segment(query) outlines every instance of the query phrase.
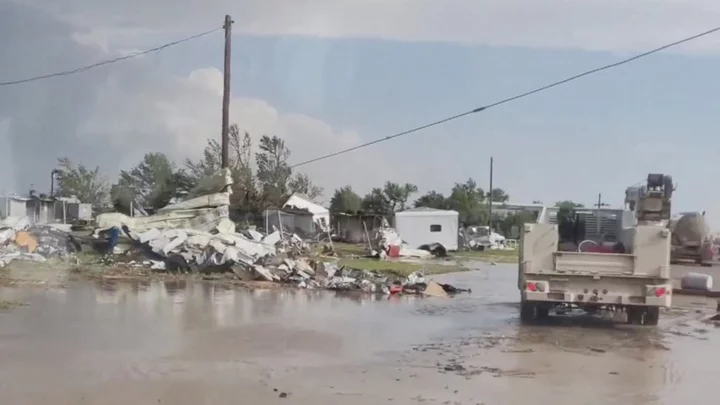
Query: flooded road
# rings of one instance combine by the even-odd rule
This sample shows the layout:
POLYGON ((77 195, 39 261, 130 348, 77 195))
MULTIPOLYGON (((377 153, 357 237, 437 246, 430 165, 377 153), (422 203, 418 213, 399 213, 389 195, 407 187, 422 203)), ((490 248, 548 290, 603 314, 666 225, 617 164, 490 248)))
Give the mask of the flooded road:
POLYGON ((519 324, 515 265, 479 266, 476 271, 435 277, 460 287, 472 288, 472 294, 449 299, 342 297, 324 291, 234 290, 202 283, 77 283, 62 289, 0 289, 1 299, 25 302, 26 306, 0 312, 0 394, 6 404, 237 404, 241 403, 350 404, 398 403, 477 404, 543 403, 566 404, 708 404, 706 390, 720 366, 714 359, 720 331, 702 320, 713 314, 715 303, 696 297, 675 297, 675 308, 663 314, 658 328, 629 326, 586 316, 560 316, 546 325, 524 326, 519 324))

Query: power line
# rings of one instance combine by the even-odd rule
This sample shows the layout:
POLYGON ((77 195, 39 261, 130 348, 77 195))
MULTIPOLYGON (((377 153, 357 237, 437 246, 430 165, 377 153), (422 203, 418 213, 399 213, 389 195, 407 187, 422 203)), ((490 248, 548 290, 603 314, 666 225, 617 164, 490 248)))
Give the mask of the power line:
POLYGON ((157 47, 142 51, 131 53, 127 55, 81 67, 75 69, 21 79, 12 81, 0 82, 0 86, 7 86, 14 85, 47 79, 60 76, 65 76, 84 72, 94 68, 122 61, 155 52, 158 52, 170 47, 199 38, 213 33, 223 29, 222 27, 198 34, 168 43, 157 47))
POLYGON ((661 51, 714 33, 720 31, 720 26, 714 28, 700 33, 659 47, 620 61, 590 70, 584 72, 550 84, 483 106, 474 109, 466 112, 449 117, 382 138, 353 147, 329 154, 301 162, 291 166, 293 168, 301 166, 343 154, 396 138, 411 134, 418 131, 457 119, 465 116, 484 111, 488 109, 526 97, 584 77, 596 73, 622 65, 642 58, 661 51))

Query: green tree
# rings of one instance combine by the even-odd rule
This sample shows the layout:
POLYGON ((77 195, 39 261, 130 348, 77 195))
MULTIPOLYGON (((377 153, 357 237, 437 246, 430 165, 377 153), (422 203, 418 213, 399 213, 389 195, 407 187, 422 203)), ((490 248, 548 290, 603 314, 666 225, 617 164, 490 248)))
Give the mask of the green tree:
POLYGON ((362 209, 362 198, 352 190, 352 187, 348 185, 335 190, 332 199, 331 197, 330 211, 334 213, 355 213, 362 209))
POLYGON ((276 136, 271 137, 266 135, 260 139, 259 151, 255 156, 257 167, 257 181, 262 194, 262 201, 266 207, 278 207, 282 205, 292 192, 298 192, 307 195, 310 199, 315 198, 322 194, 322 188, 313 184, 307 175, 298 174, 293 178, 291 169, 287 162, 291 154, 283 139, 276 136))
POLYGON ((417 186, 409 183, 402 185, 401 184, 388 181, 384 184, 383 192, 390 205, 391 213, 400 210, 405 210, 407 207, 407 202, 411 194, 416 193, 418 190, 417 186))
POLYGON ((455 183, 450 195, 447 200, 449 208, 458 211, 460 222, 467 226, 472 225, 483 225, 487 224, 488 216, 487 204, 485 202, 485 193, 483 189, 477 186, 477 184, 471 177, 464 183, 455 183))
POLYGON ((175 197, 183 196, 188 191, 181 186, 187 186, 189 181, 188 176, 182 171, 177 171, 172 161, 165 155, 161 153, 147 153, 140 164, 128 171, 121 171, 119 181, 113 188, 113 202, 116 207, 128 207, 132 200, 144 207, 150 207, 156 209, 164 207, 175 197))
POLYGON ((56 195, 62 197, 69 197, 76 196, 81 202, 91 204, 94 210, 98 210, 106 206, 108 202, 109 192, 109 188, 107 183, 100 175, 98 166, 92 170, 82 165, 77 165, 68 158, 60 158, 58 161, 59 171, 57 175, 57 188, 56 195))
MULTIPOLYGON (((231 200, 231 206, 234 211, 240 214, 258 213, 262 210, 261 196, 258 190, 252 166, 252 140, 250 134, 246 131, 242 136, 237 125, 233 124, 229 129, 229 160, 228 164, 233 180, 231 200)), ((222 145, 215 139, 208 139, 202 158, 196 161, 186 159, 185 164, 190 180, 195 184, 203 178, 218 172, 222 166, 222 145)))
POLYGON ((300 193, 305 195, 312 200, 319 197, 323 194, 323 188, 312 183, 308 175, 300 173, 296 173, 289 181, 288 188, 291 193, 300 193))
MULTIPOLYGON (((233 194, 243 195, 250 191, 254 191, 255 185, 255 181, 251 165, 252 149, 252 141, 250 135, 246 132, 241 136, 238 125, 234 124, 229 127, 229 158, 228 167, 230 168, 233 180, 233 194)), ((186 158, 185 165, 190 179, 196 182, 203 178, 217 173, 222 167, 222 147, 218 140, 212 138, 207 140, 207 144, 203 152, 203 157, 196 162, 186 158)))
POLYGON ((492 193, 492 198, 489 197, 491 197, 490 192, 487 193, 486 198, 493 202, 506 202, 508 201, 510 197, 509 196, 503 189, 499 188, 494 188, 491 193, 492 193))
POLYGON ((381 188, 373 188, 363 199, 361 204, 362 210, 368 213, 383 215, 388 216, 393 214, 393 211, 391 203, 381 188))
POLYGON ((584 205, 579 203, 575 203, 574 201, 568 200, 562 200, 564 201, 559 201, 555 203, 555 207, 562 208, 580 208, 584 207, 584 205))
POLYGON ((257 179, 263 194, 263 199, 271 206, 278 207, 283 204, 288 195, 288 182, 291 176, 292 172, 287 162, 290 156, 290 151, 286 146, 284 140, 276 136, 271 137, 266 135, 261 138, 259 147, 260 152, 256 154, 257 170, 257 179))
POLYGON ((493 221, 494 230, 508 238, 518 238, 520 234, 516 234, 513 231, 519 232, 525 223, 531 223, 536 221, 537 217, 537 213, 526 211, 522 211, 515 213, 510 213, 503 217, 493 221))
POLYGON ((418 198, 414 203, 414 207, 425 207, 437 209, 449 209, 449 204, 448 199, 441 193, 439 193, 433 190, 418 198))

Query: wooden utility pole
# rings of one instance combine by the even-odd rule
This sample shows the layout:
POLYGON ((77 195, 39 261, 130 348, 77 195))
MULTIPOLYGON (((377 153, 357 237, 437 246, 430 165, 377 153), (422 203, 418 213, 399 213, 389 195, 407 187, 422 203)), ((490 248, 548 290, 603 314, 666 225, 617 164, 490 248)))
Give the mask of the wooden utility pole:
POLYGON ((231 30, 233 22, 230 15, 226 15, 224 24, 225 36, 224 61, 224 76, 223 95, 222 118, 222 160, 221 160, 223 169, 229 167, 229 109, 230 99, 231 77, 231 30))
POLYGON ((488 211, 489 215, 488 222, 490 230, 491 233, 492 231, 492 212, 493 206, 492 208, 493 197, 492 199, 493 193, 493 158, 491 155, 490 160, 490 172, 489 185, 488 204, 489 206, 488 211))
POLYGON ((603 203, 602 200, 602 195, 600 192, 598 195, 598 202, 594 205, 597 207, 596 216, 596 232, 599 236, 601 232, 601 208, 605 206, 608 206, 610 204, 603 203))

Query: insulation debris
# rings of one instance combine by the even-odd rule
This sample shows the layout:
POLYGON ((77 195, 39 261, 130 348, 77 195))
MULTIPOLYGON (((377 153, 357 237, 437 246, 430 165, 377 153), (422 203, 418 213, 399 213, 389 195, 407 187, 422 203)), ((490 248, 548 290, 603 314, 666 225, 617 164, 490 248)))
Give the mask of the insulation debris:
POLYGON ((42 262, 51 257, 64 257, 80 250, 79 244, 62 226, 48 225, 31 225, 28 217, 8 217, 0 222, 0 267, 4 267, 13 260, 26 260, 42 262))

